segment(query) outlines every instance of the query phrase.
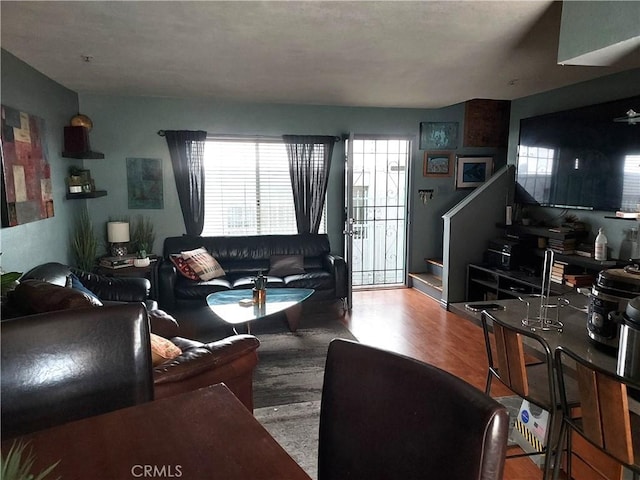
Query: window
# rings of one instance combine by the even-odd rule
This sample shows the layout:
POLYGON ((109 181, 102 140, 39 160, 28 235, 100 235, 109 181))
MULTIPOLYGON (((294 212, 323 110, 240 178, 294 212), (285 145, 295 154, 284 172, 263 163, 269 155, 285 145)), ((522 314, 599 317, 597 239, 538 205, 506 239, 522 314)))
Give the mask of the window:
MULTIPOLYGON (((297 233, 288 159, 286 148, 282 141, 257 139, 208 139, 205 146, 204 162, 205 176, 205 216, 202 236, 212 236, 221 235, 234 236, 268 234, 293 234, 297 233)), ((326 231, 324 216, 320 231, 326 231)))

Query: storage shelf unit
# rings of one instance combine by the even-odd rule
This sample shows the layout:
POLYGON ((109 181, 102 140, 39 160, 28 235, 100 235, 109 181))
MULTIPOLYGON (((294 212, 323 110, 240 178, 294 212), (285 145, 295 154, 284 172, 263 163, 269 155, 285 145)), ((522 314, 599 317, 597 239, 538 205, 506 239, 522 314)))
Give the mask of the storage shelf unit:
MULTIPOLYGON (((554 259, 559 261, 566 262, 567 264, 579 266, 587 270, 597 271, 608 268, 611 268, 618 265, 618 261, 614 260, 599 261, 592 258, 579 255, 566 255, 555 253, 554 255, 554 259)), ((536 249, 535 254, 543 258, 544 256, 545 249, 536 249)))
MULTIPOLYGON (((524 295, 537 294, 541 293, 542 278, 528 275, 524 273, 516 271, 503 271, 484 265, 469 264, 467 268, 467 286, 466 297, 467 301, 487 301, 514 298, 524 295)), ((551 282, 551 286, 552 294, 559 295, 571 291, 570 287, 551 282)))
POLYGON ((105 157, 103 153, 92 151, 87 151, 85 152, 62 152, 62 156, 66 158, 81 159, 104 159, 105 157))

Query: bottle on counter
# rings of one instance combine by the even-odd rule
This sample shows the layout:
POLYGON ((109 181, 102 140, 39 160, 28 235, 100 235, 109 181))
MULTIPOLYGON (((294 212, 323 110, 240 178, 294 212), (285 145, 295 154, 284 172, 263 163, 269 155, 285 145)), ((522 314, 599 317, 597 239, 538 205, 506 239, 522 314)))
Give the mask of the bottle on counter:
POLYGON ((600 228, 595 240, 594 258, 598 261, 603 261, 607 260, 607 246, 608 240, 604 233, 602 228, 600 228))

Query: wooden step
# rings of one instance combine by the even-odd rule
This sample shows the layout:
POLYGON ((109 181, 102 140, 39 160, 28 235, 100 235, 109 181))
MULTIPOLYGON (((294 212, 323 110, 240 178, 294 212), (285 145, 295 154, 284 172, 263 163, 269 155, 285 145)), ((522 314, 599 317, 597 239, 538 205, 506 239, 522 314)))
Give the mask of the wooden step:
POLYGON ((441 269, 443 266, 443 259, 441 258, 425 258, 425 262, 429 265, 429 264, 440 267, 441 269))
POLYGON ((415 281, 420 282, 429 286, 441 292, 442 292, 442 280, 440 276, 435 275, 431 273, 410 273, 409 276, 415 281))
POLYGON ((428 273, 440 278, 442 277, 443 267, 443 263, 442 259, 436 258, 424 258, 427 265, 427 273, 428 273))

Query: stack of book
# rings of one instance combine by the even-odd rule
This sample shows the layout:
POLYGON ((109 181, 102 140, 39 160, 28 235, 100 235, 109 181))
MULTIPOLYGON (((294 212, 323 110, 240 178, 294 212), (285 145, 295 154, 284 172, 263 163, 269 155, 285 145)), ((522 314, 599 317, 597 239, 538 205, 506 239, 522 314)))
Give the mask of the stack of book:
POLYGON ((564 284, 567 276, 575 274, 578 267, 574 265, 570 265, 566 262, 554 260, 551 270, 550 279, 553 283, 564 284))
POLYGON ((557 253, 567 255, 575 253, 576 243, 576 238, 567 238, 561 239, 549 238, 548 243, 548 247, 553 251, 557 253))
POLYGON ((575 250, 575 254, 581 256, 589 258, 593 258, 594 256, 594 246, 590 244, 585 243, 581 243, 579 244, 578 244, 575 250))
POLYGON ((102 257, 100 260, 100 266, 107 268, 115 269, 127 267, 132 266, 136 257, 135 255, 126 255, 122 256, 102 257))
POLYGON ((572 287, 579 287, 590 286, 594 284, 595 278, 593 275, 587 274, 566 274, 564 277, 566 285, 572 287))

